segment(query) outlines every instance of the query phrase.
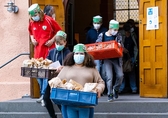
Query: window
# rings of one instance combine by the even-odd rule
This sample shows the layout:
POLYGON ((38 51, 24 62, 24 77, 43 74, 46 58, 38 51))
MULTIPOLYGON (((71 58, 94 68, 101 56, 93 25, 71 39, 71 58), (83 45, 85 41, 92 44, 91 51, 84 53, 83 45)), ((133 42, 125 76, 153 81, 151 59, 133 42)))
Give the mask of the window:
POLYGON ((135 22, 138 22, 139 20, 139 8, 137 0, 114 0, 114 18, 121 23, 125 22, 129 19, 134 19, 135 22))

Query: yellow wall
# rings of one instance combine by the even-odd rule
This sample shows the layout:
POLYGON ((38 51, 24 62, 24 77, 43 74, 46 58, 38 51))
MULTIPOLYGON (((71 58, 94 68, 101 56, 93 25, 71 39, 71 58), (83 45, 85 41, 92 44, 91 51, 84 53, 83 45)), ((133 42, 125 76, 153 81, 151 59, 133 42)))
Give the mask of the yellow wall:
MULTIPOLYGON (((24 0, 15 0, 15 5, 19 7, 19 11, 18 14, 10 13, 8 12, 6 7, 2 7, 7 4, 10 0, 0 0, 1 7, 0 18, 0 32, 1 30, 0 37, 0 52, 1 50, 0 57, 0 66, 1 66, 12 58, 21 53, 29 52, 29 37, 27 28, 29 20, 27 9, 28 9, 28 1, 24 0)), ((21 56, 6 66, 0 69, 0 101, 4 101, 7 100, 20 98, 24 95, 26 94, 30 94, 30 79, 28 78, 24 78, 20 76, 20 68, 22 64, 23 60, 28 59, 28 56, 21 56)))

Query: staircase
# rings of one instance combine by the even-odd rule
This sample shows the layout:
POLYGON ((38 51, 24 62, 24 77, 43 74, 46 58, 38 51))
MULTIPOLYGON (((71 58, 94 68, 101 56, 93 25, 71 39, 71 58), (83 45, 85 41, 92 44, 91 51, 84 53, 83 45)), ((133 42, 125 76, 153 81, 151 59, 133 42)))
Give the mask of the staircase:
MULTIPOLYGON (((140 98, 138 94, 134 94, 128 95, 124 94, 126 95, 120 95, 118 100, 116 100, 113 102, 107 102, 107 96, 103 96, 99 99, 99 103, 95 108, 95 113, 94 118, 168 118, 168 100, 163 98, 140 98)), ((36 99, 26 98, 22 98, 20 99, 12 100, 10 101, 0 102, 0 118, 49 118, 49 116, 47 112, 45 107, 43 107, 38 103, 36 103, 36 99)), ((55 110, 57 115, 58 113, 58 118, 62 118, 61 114, 57 107, 55 105, 55 110)))

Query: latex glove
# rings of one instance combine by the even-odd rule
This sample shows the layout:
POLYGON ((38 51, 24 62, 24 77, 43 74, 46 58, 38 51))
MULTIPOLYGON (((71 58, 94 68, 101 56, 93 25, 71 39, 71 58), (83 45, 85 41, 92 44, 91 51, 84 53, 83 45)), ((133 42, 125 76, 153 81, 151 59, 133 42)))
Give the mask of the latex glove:
POLYGON ((119 42, 118 45, 119 49, 121 46, 121 44, 119 42))
POLYGON ((134 65, 135 61, 134 56, 133 58, 132 56, 131 61, 134 65))

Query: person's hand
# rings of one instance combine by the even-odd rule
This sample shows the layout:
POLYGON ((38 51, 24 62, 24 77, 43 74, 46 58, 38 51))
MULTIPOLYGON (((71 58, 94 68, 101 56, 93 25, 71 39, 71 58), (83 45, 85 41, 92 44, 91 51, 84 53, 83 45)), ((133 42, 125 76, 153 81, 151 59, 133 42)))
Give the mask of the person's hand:
POLYGON ((53 40, 49 40, 44 44, 49 47, 54 43, 53 40))
POLYGON ((119 42, 118 45, 119 49, 121 46, 121 44, 119 42))
POLYGON ((129 52, 125 47, 123 51, 124 53, 128 53, 129 52))
POLYGON ((63 66, 60 66, 58 67, 56 72, 58 72, 58 73, 62 70, 63 66))
POLYGON ((101 97, 101 93, 99 89, 96 89, 98 99, 99 98, 101 97))
POLYGON ((34 39, 32 39, 31 41, 34 46, 35 46, 39 43, 34 39))

